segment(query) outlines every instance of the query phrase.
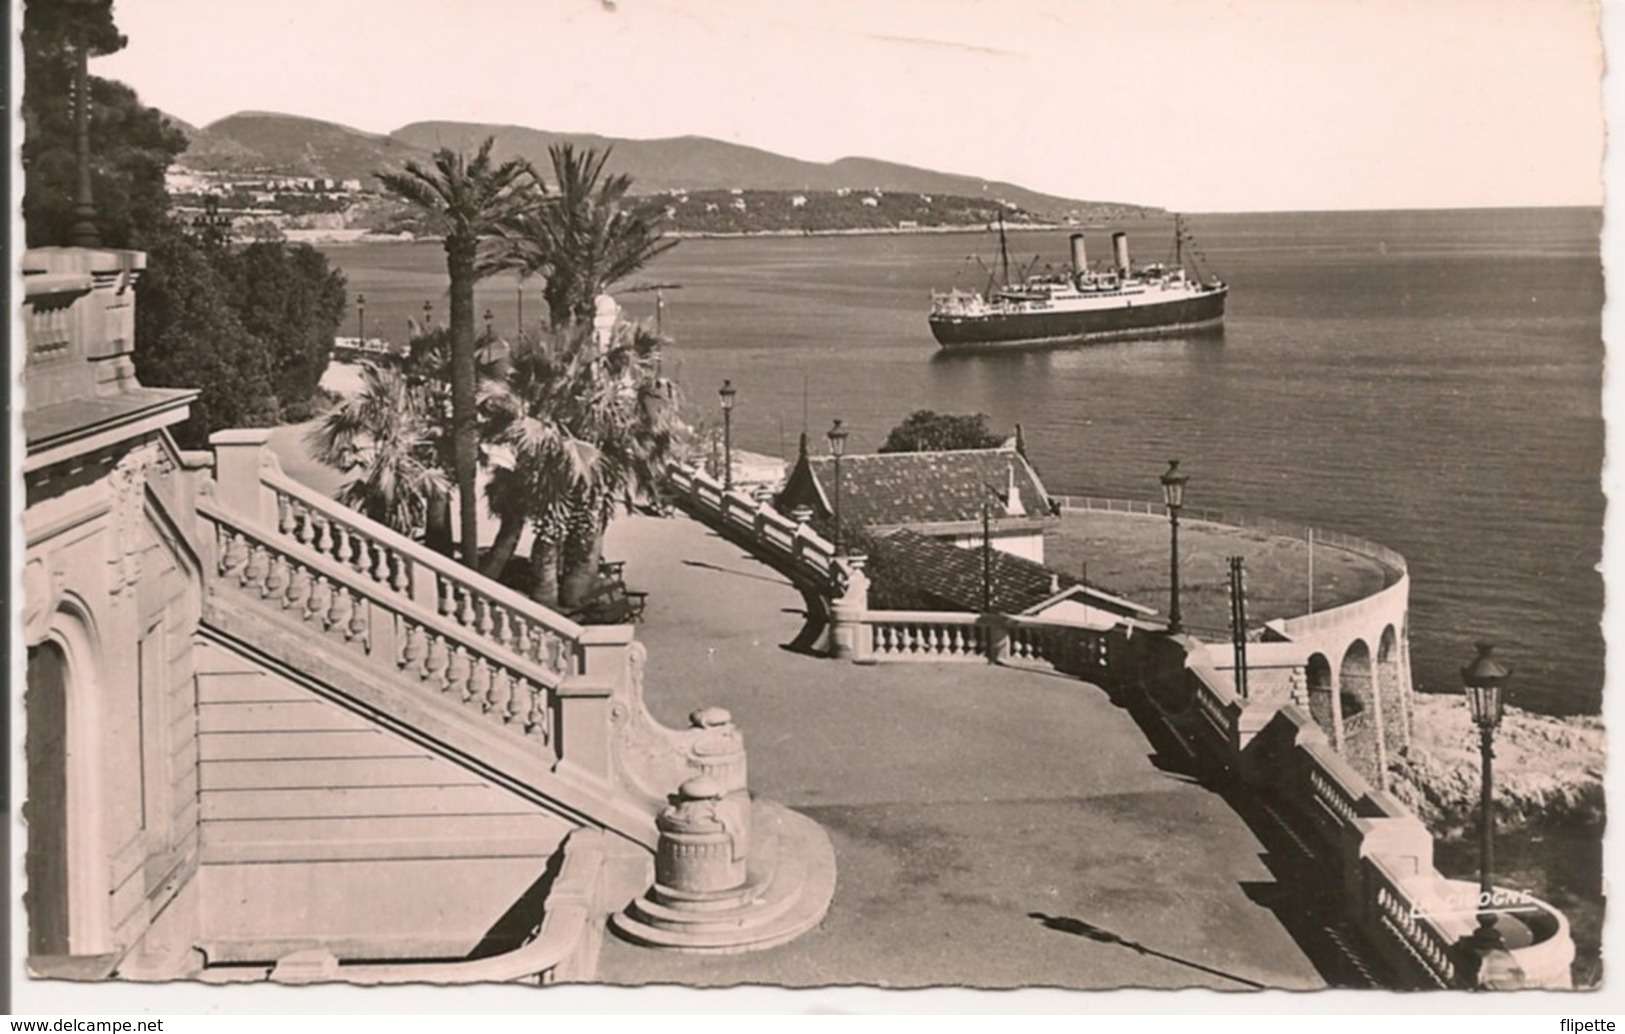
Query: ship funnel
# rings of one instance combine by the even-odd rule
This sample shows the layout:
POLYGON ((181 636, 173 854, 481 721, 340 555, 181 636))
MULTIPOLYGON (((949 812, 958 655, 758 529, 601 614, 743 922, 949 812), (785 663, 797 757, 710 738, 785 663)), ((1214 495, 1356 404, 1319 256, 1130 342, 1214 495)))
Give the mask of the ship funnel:
POLYGON ((1082 233, 1073 233, 1070 238, 1071 258, 1074 276, 1078 276, 1087 272, 1087 252, 1085 238, 1082 233))
POLYGON ((1128 277, 1131 271, 1127 239, 1127 233, 1119 231, 1112 234, 1113 250, 1120 277, 1128 277))

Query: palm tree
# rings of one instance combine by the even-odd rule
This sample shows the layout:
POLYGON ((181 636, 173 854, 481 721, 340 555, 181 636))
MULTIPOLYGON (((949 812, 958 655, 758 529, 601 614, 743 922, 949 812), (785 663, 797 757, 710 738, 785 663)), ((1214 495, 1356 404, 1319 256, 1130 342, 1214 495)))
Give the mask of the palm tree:
POLYGON ((502 524, 485 568, 488 575, 500 572, 512 554, 527 521, 536 536, 532 554, 533 596, 550 606, 561 598, 567 608, 579 604, 596 574, 603 532, 614 509, 642 492, 653 491, 675 437, 677 407, 672 386, 655 375, 660 339, 641 328, 623 324, 604 348, 598 348, 587 325, 577 325, 553 341, 523 343, 515 350, 506 381, 488 394, 485 404, 492 421, 492 442, 511 454, 510 462, 497 464, 488 486, 488 499, 502 524))
POLYGON ((337 500, 409 536, 433 523, 433 511, 449 496, 450 486, 440 461, 434 399, 398 367, 368 363, 361 364, 362 389, 334 406, 306 436, 313 458, 354 477, 342 487, 337 500))
POLYGON ((678 243, 662 238, 649 205, 634 202, 628 195, 633 179, 624 173, 605 177, 603 169, 612 151, 591 149, 577 152, 570 144, 552 146, 549 151, 556 191, 510 222, 492 254, 493 268, 518 270, 522 276, 537 275, 544 277, 543 295, 548 304, 553 329, 592 319, 596 297, 678 243))
POLYGON ((526 161, 515 159, 496 165, 491 158, 493 139, 488 137, 471 157, 443 147, 434 154, 432 170, 408 161, 403 173, 377 173, 386 190, 414 206, 426 216, 432 230, 443 234, 450 288, 450 374, 454 471, 458 493, 462 561, 471 568, 478 565, 478 501, 475 490, 478 462, 477 395, 474 288, 480 273, 479 247, 535 201, 534 173, 526 161))

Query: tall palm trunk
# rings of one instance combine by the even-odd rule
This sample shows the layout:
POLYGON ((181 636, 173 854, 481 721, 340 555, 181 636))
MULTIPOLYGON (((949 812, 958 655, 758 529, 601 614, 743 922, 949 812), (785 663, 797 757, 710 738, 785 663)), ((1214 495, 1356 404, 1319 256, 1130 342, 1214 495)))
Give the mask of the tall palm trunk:
POLYGON ((448 557, 455 554, 452 532, 450 498, 443 494, 437 494, 427 502, 425 535, 426 545, 432 550, 448 557))
POLYGON ((560 588, 561 604, 568 609, 578 607, 588 599, 597 581, 602 552, 603 523, 600 519, 599 508, 591 493, 580 493, 572 500, 563 543, 560 588))
POLYGON ((476 399, 477 379, 474 326, 474 302, 476 238, 459 236, 447 238, 448 272, 450 277, 451 389, 454 461, 454 472, 458 496, 462 563, 477 570, 479 564, 478 541, 479 501, 476 492, 478 456, 476 399))
POLYGON ((532 578, 531 599, 551 608, 559 606, 559 544, 556 538, 539 530, 534 542, 531 554, 531 568, 532 578))
POLYGON ((497 534, 481 568, 482 575, 499 581, 517 549, 525 527, 526 521, 523 514, 502 517, 497 534))

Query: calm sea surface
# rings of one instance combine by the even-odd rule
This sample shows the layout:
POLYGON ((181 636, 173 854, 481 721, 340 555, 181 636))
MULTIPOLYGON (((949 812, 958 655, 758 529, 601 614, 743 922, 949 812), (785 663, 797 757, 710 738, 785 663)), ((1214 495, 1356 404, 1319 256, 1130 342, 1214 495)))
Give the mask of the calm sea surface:
MULTIPOLYGON (((913 409, 986 413, 995 429, 1022 422, 1032 455, 1051 492, 1156 499, 1167 459, 1178 456, 1191 477, 1186 503, 1288 519, 1376 540, 1404 554, 1412 565, 1412 663, 1420 689, 1454 690, 1476 639, 1491 638, 1516 670, 1513 703, 1556 713, 1598 710, 1603 684, 1600 469, 1603 458, 1600 211, 1558 210, 1203 215, 1190 221, 1211 270, 1232 284, 1223 337, 1095 345, 1061 350, 968 356, 940 355, 924 320, 932 287, 981 287, 997 241, 979 234, 686 241, 655 263, 642 280, 682 285, 664 291, 663 329, 677 341, 668 361, 698 418, 716 419, 716 389, 729 377, 738 390, 734 440, 748 450, 789 455, 803 426, 821 449, 823 433, 838 416, 852 430, 851 451, 870 451, 913 409)), ((399 339, 426 299, 446 314, 443 256, 438 244, 330 247, 355 292, 365 293, 367 334, 399 339)), ((483 283, 478 299, 500 333, 512 333, 521 303, 516 280, 483 283)), ((1065 232, 1013 234, 1011 261, 1066 261, 1065 232)), ((1171 256, 1171 229, 1165 220, 1127 223, 1136 260, 1171 256)), ((543 317, 539 290, 529 284, 522 299, 527 327, 543 317)), ((633 314, 653 316, 653 293, 621 294, 633 314)), ((1106 254, 1104 227, 1089 232, 1092 255, 1106 254)))

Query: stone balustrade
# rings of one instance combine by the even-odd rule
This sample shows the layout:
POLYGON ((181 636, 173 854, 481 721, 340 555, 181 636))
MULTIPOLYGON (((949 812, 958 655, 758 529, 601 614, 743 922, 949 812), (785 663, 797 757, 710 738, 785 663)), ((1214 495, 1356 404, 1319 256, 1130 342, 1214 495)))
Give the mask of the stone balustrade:
POLYGON ((564 681, 559 673, 514 650, 489 641, 471 640, 463 627, 433 611, 417 607, 387 584, 365 576, 355 566, 321 553, 289 549, 283 536, 238 520, 211 500, 200 500, 197 513, 212 530, 214 562, 220 585, 257 598, 311 628, 330 644, 388 666, 438 696, 450 698, 546 746, 552 743, 550 694, 564 681))
POLYGON ((870 611, 863 614, 860 627, 864 630, 854 659, 861 661, 987 662, 993 637, 990 624, 976 615, 938 612, 870 611))
POLYGON ((274 526, 280 535, 344 565, 355 574, 444 617, 459 628, 461 637, 494 644, 562 677, 575 673, 577 666, 574 645, 581 637, 581 626, 492 581, 476 585, 465 568, 409 540, 396 535, 275 470, 265 470, 261 477, 275 515, 274 526))
POLYGON ((750 544, 761 558, 829 593, 833 593, 840 579, 833 545, 806 525, 777 512, 770 504, 759 502, 742 491, 726 491, 720 482, 702 470, 684 466, 673 466, 669 472, 669 480, 685 509, 704 522, 738 536, 750 544))

